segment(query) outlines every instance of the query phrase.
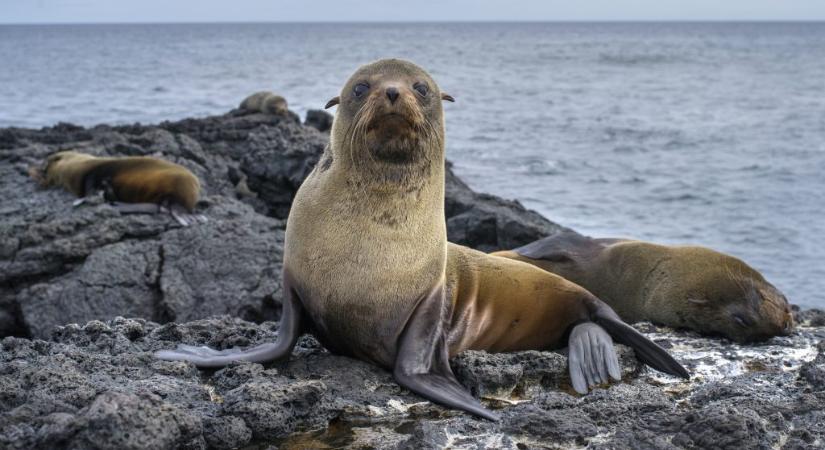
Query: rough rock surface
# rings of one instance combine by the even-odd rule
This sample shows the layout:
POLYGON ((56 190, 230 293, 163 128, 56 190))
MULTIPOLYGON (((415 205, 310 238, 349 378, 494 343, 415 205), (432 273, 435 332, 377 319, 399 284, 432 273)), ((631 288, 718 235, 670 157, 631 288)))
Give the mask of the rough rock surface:
POLYGON ((199 371, 189 364, 154 360, 150 352, 184 343, 225 348, 250 345, 276 338, 277 322, 257 324, 226 316, 180 324, 159 324, 141 319, 122 319, 58 327, 49 341, 10 337, 0 340, 0 448, 233 448, 274 445, 284 448, 551 448, 577 446, 607 448, 820 448, 825 442, 825 384, 825 344, 816 345, 825 335, 823 328, 803 327, 790 337, 777 338, 757 346, 742 346, 642 324, 640 328, 672 351, 695 375, 689 383, 659 374, 637 364, 632 351, 620 346, 623 382, 579 396, 570 388, 565 357, 560 353, 536 351, 502 354, 469 351, 451 361, 458 378, 489 406, 501 412, 502 422, 492 423, 437 406, 399 387, 388 372, 366 363, 328 353, 310 335, 301 338, 290 362, 267 366, 243 362, 215 371, 199 371))
POLYGON ((314 128, 322 132, 329 132, 331 129, 333 121, 333 115, 323 110, 308 110, 304 124, 314 128))
MULTIPOLYGON (((226 314, 257 322, 278 319, 280 310, 281 266, 284 223, 296 190, 320 157, 329 136, 301 123, 296 115, 241 114, 236 111, 220 116, 151 125, 97 126, 89 129, 67 124, 35 130, 9 128, 0 130, 0 194, 4 200, 0 209, 0 336, 14 335, 47 338, 54 326, 123 316, 144 318, 162 323, 191 320, 226 314), (210 219, 206 224, 182 228, 165 216, 121 215, 100 200, 75 208, 70 194, 58 189, 41 189, 27 176, 27 168, 57 150, 73 149, 99 155, 152 155, 166 158, 191 169, 202 181, 204 194, 197 210, 210 219)), ((449 235, 454 241, 485 250, 504 248, 556 232, 562 228, 514 202, 474 192, 449 171, 447 205, 449 235)))
MULTIPOLYGON (((289 362, 271 365, 240 363, 215 371, 199 371, 190 364, 155 360, 151 352, 182 343, 226 348, 276 339, 281 293, 280 272, 284 222, 295 190, 317 161, 328 137, 293 116, 231 114, 159 124, 84 128, 64 124, 40 130, 0 129, 0 334, 0 404, 0 448, 132 449, 157 448, 468 448, 822 448, 825 442, 825 311, 794 311, 801 326, 793 335, 747 347, 639 323, 636 327, 670 350, 694 375, 689 382, 665 376, 639 365, 630 349, 619 346, 624 381, 580 397, 570 388, 564 353, 531 351, 506 354, 467 352, 450 361, 460 381, 503 417, 497 424, 432 404, 396 385, 390 373, 363 362, 327 353, 311 336, 302 337, 289 362), (56 150, 72 148, 104 155, 159 155, 189 167, 202 179, 205 192, 198 211, 210 218, 208 223, 182 228, 165 216, 121 215, 99 200, 74 209, 68 192, 38 189, 26 176, 27 165, 56 150)), ((484 250, 513 247, 562 229, 512 201, 474 192, 448 170, 446 205, 449 239, 484 250)))

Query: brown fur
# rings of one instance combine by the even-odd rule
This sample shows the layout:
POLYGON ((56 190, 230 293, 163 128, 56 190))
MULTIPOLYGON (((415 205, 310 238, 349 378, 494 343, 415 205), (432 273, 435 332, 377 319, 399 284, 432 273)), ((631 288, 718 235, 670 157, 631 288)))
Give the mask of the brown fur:
POLYGON ((707 248, 695 246, 668 246, 638 241, 610 239, 592 239, 571 233, 567 235, 547 238, 531 245, 534 253, 527 257, 522 250, 498 252, 492 254, 529 263, 579 284, 612 306, 621 317, 628 322, 649 321, 674 327, 691 329, 705 334, 722 335, 737 341, 752 341, 787 333, 794 324, 787 299, 758 272, 739 259, 707 248), (540 243, 544 246, 536 253, 540 243))
POLYGON ((34 168, 30 172, 33 177, 44 186, 60 186, 79 197, 92 194, 84 191, 89 176, 97 186, 105 180, 111 185, 115 200, 127 203, 156 203, 173 202, 192 212, 199 197, 200 185, 197 177, 184 167, 161 159, 149 157, 98 157, 73 151, 63 151, 50 156, 40 169, 34 168))
POLYGON ((444 208, 444 122, 438 87, 426 72, 410 63, 386 59, 360 68, 349 80, 336 100, 340 105, 333 124, 330 144, 321 160, 333 162, 317 167, 302 184, 292 205, 287 225, 284 263, 305 300, 304 305, 316 332, 329 348, 391 368, 396 356, 396 340, 419 301, 439 286, 447 286, 449 303, 446 308, 448 344, 451 356, 465 349, 509 350, 550 348, 563 345, 562 338, 572 325, 588 316, 588 304, 596 298, 579 286, 527 264, 485 254, 447 242, 444 208), (431 91, 424 101, 409 87, 418 81, 427 82, 431 91), (356 99, 351 92, 356 83, 369 83, 371 89, 363 100, 356 99), (385 98, 386 87, 397 87, 400 93, 395 107, 385 98), (385 115, 396 111, 401 117, 385 115))
POLYGON ((469 348, 496 351, 552 348, 570 341, 570 370, 572 386, 579 392, 621 376, 611 336, 633 347, 641 361, 670 374, 688 378, 690 374, 660 347, 620 320, 613 310, 580 286, 528 264, 485 254, 447 242, 444 209, 444 123, 440 101, 451 100, 422 69, 407 61, 383 60, 361 67, 347 82, 341 94, 327 104, 340 104, 333 126, 330 144, 320 162, 297 191, 288 219, 284 249, 284 307, 277 341, 244 350, 215 350, 187 345, 155 353, 163 360, 190 361, 202 367, 219 367, 238 360, 264 362, 286 358, 303 331, 310 331, 331 351, 356 357, 392 370, 397 383, 431 400, 497 421, 498 415, 484 408, 456 379, 449 365, 449 357, 469 348))
POLYGON ((288 112, 288 105, 285 98, 268 91, 261 91, 253 94, 244 99, 238 108, 250 112, 256 112, 275 115, 286 115, 288 112))

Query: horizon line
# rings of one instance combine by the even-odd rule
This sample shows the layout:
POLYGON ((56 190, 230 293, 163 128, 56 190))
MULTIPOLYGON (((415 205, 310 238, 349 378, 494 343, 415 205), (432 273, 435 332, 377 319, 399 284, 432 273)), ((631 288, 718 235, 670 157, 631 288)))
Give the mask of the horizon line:
POLYGON ((322 20, 308 21, 261 21, 257 20, 245 21, 151 21, 71 22, 0 22, 0 26, 40 26, 63 25, 224 25, 239 25, 294 24, 298 25, 331 24, 373 25, 388 24, 548 24, 618 24, 651 23, 693 24, 712 23, 748 24, 750 23, 777 24, 796 23, 821 24, 825 23, 825 19, 591 19, 585 20, 581 19, 559 20, 377 20, 355 21, 322 20))

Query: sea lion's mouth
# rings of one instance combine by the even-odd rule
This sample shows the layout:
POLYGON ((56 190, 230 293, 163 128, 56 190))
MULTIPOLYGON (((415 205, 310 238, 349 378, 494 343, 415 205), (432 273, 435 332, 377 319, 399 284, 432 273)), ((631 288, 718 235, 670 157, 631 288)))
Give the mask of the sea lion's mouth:
POLYGON ((395 112, 384 114, 373 119, 368 127, 368 131, 385 128, 392 129, 413 128, 415 123, 406 115, 395 112))

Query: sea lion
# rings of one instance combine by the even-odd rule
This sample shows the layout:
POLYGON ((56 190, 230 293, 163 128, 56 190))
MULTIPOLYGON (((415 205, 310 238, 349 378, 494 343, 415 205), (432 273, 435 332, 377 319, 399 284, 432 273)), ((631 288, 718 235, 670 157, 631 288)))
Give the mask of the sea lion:
POLYGON ((691 329, 707 335, 720 335, 738 342, 756 341, 790 333, 794 323, 790 307, 785 296, 754 269, 741 260, 705 247, 693 246, 668 246, 639 241, 620 239, 593 239, 574 232, 566 232, 539 240, 511 251, 496 252, 492 254, 529 263, 577 283, 608 303, 627 322, 649 321, 673 327, 691 329))
POLYGON ((662 371, 684 377, 689 374, 668 353, 626 324, 604 303, 583 288, 528 264, 494 256, 447 242, 444 206, 445 173, 444 126, 441 100, 453 101, 422 68, 406 61, 389 58, 360 67, 327 107, 339 104, 328 146, 319 162, 298 190, 288 217, 284 249, 283 308, 278 340, 243 351, 232 349, 220 351, 185 345, 155 354, 161 359, 190 361, 201 367, 219 367, 238 360, 265 362, 288 357, 300 333, 310 330, 330 351, 368 361, 391 371, 399 384, 435 402, 493 420, 498 416, 485 408, 455 379, 447 359, 467 349, 506 351, 556 348, 570 342, 569 368, 574 389, 584 393, 591 386, 621 377, 611 336, 633 347, 641 360, 662 371))
POLYGON ((259 91, 247 97, 240 103, 239 108, 247 112, 268 114, 275 115, 287 115, 289 111, 287 102, 285 98, 268 91, 259 91))
POLYGON ((62 151, 50 155, 41 165, 30 168, 29 174, 44 187, 59 186, 80 197, 75 206, 82 204, 86 198, 102 190, 106 200, 113 202, 113 206, 123 213, 145 213, 168 212, 182 225, 187 226, 193 220, 206 221, 203 216, 192 214, 199 197, 200 185, 198 178, 187 169, 177 164, 153 157, 99 157, 74 151, 62 151))

